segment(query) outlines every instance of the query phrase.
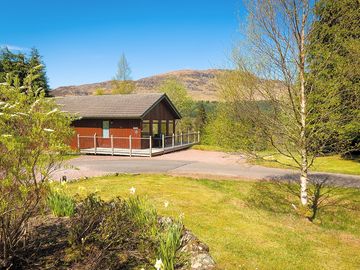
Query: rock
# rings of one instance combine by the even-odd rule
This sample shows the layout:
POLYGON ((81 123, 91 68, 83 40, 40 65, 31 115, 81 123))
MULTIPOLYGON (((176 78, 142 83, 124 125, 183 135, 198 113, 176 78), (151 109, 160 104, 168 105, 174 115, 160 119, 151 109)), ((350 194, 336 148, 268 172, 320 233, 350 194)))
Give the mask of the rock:
POLYGON ((201 270, 214 269, 216 264, 209 252, 209 247, 205 244, 200 241, 192 232, 188 230, 184 230, 183 236, 181 240, 181 251, 186 252, 190 254, 190 269, 197 270, 201 270))

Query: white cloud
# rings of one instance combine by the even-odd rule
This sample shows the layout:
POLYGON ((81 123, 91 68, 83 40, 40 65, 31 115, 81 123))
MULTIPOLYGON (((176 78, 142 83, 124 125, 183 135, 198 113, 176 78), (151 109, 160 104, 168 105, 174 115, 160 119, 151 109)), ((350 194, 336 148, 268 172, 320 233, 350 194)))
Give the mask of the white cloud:
POLYGON ((0 44, 0 48, 2 49, 3 48, 7 48, 12 51, 29 51, 30 49, 28 48, 16 46, 7 44, 0 44))

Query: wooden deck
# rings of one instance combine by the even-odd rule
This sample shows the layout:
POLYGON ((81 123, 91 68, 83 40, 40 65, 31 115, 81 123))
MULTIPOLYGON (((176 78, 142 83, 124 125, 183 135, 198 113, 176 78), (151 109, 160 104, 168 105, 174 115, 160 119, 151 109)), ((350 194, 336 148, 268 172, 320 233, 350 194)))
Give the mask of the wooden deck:
POLYGON ((139 138, 130 136, 128 137, 115 137, 111 136, 108 138, 104 138, 96 136, 83 136, 77 135, 77 146, 79 152, 83 154, 108 155, 127 156, 150 157, 164 154, 188 148, 200 142, 200 132, 185 133, 181 133, 177 135, 167 136, 164 135, 160 138, 153 139, 151 136, 146 138, 139 138))
POLYGON ((80 153, 85 154, 106 155, 123 156, 146 157, 150 157, 164 154, 181 150, 186 149, 198 143, 186 143, 188 144, 179 145, 162 148, 152 148, 150 151, 150 148, 142 149, 131 149, 131 150, 127 148, 105 148, 101 147, 93 148, 80 149, 80 153))

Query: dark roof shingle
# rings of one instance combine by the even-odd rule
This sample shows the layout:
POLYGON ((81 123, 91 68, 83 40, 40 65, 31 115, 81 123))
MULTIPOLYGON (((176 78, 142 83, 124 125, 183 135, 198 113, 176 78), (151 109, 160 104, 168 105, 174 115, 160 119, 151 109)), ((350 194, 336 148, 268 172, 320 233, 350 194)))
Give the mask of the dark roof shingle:
POLYGON ((124 118, 142 118, 148 111, 153 106, 159 102, 165 97, 180 119, 180 115, 174 106, 164 93, 154 93, 152 94, 137 94, 115 95, 87 96, 68 96, 55 98, 57 104, 60 105, 63 111, 78 115, 83 118, 115 118, 119 119, 124 118))

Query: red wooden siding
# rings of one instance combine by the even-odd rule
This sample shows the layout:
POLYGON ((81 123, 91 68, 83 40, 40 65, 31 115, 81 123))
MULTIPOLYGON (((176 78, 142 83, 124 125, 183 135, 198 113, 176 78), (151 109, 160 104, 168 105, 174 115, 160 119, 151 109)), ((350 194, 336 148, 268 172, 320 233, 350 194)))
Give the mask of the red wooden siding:
MULTIPOLYGON (((140 120, 124 119, 120 119, 112 120, 110 119, 110 135, 114 136, 113 137, 114 148, 129 148, 129 136, 132 135, 132 148, 137 149, 141 148, 141 135, 140 120)), ((81 136, 86 136, 86 138, 80 137, 80 148, 94 148, 94 139, 93 137, 96 133, 96 147, 104 147, 108 148, 111 147, 111 138, 102 138, 102 119, 82 119, 74 122, 73 125, 76 134, 78 134, 81 136)), ((71 143, 71 148, 76 149, 77 147, 77 139, 78 138, 74 137, 71 143)))

